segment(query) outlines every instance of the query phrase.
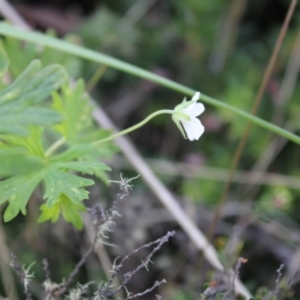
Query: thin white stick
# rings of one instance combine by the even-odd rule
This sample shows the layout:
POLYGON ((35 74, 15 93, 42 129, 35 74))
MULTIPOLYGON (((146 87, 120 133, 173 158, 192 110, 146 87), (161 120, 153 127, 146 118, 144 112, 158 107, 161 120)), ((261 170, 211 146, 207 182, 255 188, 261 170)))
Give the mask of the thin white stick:
POLYGON ((23 18, 13 7, 10 3, 5 0, 0 0, 0 14, 6 19, 16 26, 21 28, 24 29, 30 30, 31 28, 28 24, 23 18))

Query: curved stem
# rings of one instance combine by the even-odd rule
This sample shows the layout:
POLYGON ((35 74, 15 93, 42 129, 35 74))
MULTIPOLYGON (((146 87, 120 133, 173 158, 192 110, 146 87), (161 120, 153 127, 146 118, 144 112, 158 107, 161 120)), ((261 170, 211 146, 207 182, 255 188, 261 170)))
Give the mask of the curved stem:
POLYGON ((110 141, 118 137, 129 133, 139 128, 144 125, 148 122, 153 118, 161 114, 173 114, 174 111, 172 110, 160 110, 153 113, 146 118, 142 121, 135 125, 126 129, 116 133, 110 136, 100 140, 93 142, 93 145, 99 145, 106 142, 110 141))
POLYGON ((45 153, 46 157, 50 157, 60 146, 64 144, 66 140, 65 139, 63 136, 62 138, 61 138, 54 143, 47 149, 45 153))
MULTIPOLYGON (((15 28, 3 22, 0 22, 0 34, 17 38, 23 40, 29 41, 62 51, 91 61, 100 63, 119 70, 133 75, 142 78, 149 80, 158 84, 192 97, 195 93, 195 90, 183 85, 130 64, 111 57, 88 49, 80 46, 71 44, 65 41, 39 33, 15 28)), ((201 96, 201 100, 216 107, 226 109, 261 127, 284 137, 300 145, 300 137, 288 131, 252 115, 218 100, 202 94, 201 96)))

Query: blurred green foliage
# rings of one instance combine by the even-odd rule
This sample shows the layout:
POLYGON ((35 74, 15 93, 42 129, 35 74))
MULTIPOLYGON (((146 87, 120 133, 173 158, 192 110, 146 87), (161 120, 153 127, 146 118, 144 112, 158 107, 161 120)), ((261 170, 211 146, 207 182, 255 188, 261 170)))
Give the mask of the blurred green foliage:
MULTIPOLYGON (((149 8, 132 0, 122 1, 108 1, 84 21, 79 28, 65 39, 125 60, 150 70, 159 70, 174 80, 191 87, 241 109, 250 112, 281 26, 288 3, 287 1, 277 1, 283 8, 279 17, 275 13, 265 12, 267 1, 248 1, 239 21, 235 24, 236 36, 231 37, 232 31, 226 32, 226 23, 233 1, 223 0, 201 1, 197 0, 179 1, 159 1, 149 8), (137 5, 136 15, 129 14, 129 10, 137 5), (223 38, 229 43, 228 49, 222 44, 223 38)), ((246 126, 246 122, 226 111, 212 109, 208 105, 202 121, 207 130, 199 142, 189 143, 182 139, 175 126, 168 126, 163 118, 158 118, 139 132, 132 135, 141 151, 151 156, 189 162, 188 155, 195 155, 200 169, 202 163, 209 166, 227 168, 231 166, 234 153, 246 126), (171 145, 165 146, 166 139, 171 145), (166 150, 172 148, 171 154, 166 150)), ((299 133, 300 122, 299 118, 300 110, 299 101, 300 85, 298 81, 293 92, 283 103, 277 102, 284 76, 299 30, 299 10, 295 15, 286 36, 272 77, 267 87, 258 112, 260 117, 283 126, 287 123, 291 124, 294 132, 299 133)), ((54 63, 59 63, 65 67, 70 77, 77 79, 83 77, 87 82, 99 66, 59 52, 9 38, 4 38, 3 45, 11 62, 10 69, 11 74, 15 79, 25 69, 32 59, 40 58, 44 66, 54 63)), ((254 216, 267 222, 274 219, 284 222, 290 217, 299 222, 299 190, 291 190, 283 185, 272 187, 261 187, 254 200, 254 216)), ((135 91, 141 80, 108 69, 101 80, 92 91, 94 98, 102 105, 107 105, 130 90, 135 91)), ((183 177, 174 181, 175 190, 181 195, 198 203, 203 203, 213 207, 219 200, 222 191, 223 183, 204 179, 187 179, 183 177)), ((182 100, 180 95, 162 88, 157 88, 143 96, 147 98, 129 114, 122 126, 126 127, 137 122, 150 112, 164 108, 172 108, 182 100)), ((248 171, 260 156, 271 140, 272 135, 257 127, 252 128, 238 168, 248 171)), ((289 142, 267 169, 273 172, 299 176, 299 166, 300 153, 297 146, 289 142)), ((70 90, 63 90, 62 94, 66 102, 65 108, 61 105, 59 96, 55 95, 55 109, 61 113, 73 107, 67 103, 70 90)), ((64 124, 64 129, 56 127, 58 133, 69 131, 70 141, 76 143, 71 136, 77 117, 76 113, 85 110, 82 106, 74 115, 74 120, 69 124, 64 124)), ((239 188, 234 185, 231 196, 235 199, 243 201, 239 188)), ((42 219, 55 219, 57 211, 55 207, 52 215, 43 214, 42 219)), ((175 299, 188 299, 189 295, 184 292, 178 292, 175 299)), ((84 88, 83 83, 79 81, 74 90, 81 94, 84 88)), ((258 291, 256 299, 260 299, 267 293, 258 291)), ((97 176, 106 179, 104 172, 97 176)), ((0 68, 7 68, 1 61, 0 68)), ((64 203, 68 210, 68 202, 63 199, 64 203)), ((76 94, 71 100, 77 101, 76 94)), ((82 97, 85 104, 88 98, 82 97)), ((82 136, 88 138, 83 130, 82 136)), ((0 155, 7 155, 4 151, 0 155)), ((169 178, 168 183, 172 186, 169 178)))

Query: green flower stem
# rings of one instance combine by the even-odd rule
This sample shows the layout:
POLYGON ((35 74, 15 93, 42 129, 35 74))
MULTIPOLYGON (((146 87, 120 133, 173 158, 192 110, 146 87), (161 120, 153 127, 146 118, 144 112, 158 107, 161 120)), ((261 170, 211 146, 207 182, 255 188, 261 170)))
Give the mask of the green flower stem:
MULTIPOLYGON (((130 64, 111 57, 85 48, 80 46, 71 44, 65 41, 39 33, 30 31, 27 31, 15 28, 3 22, 0 22, 0 34, 17 38, 17 39, 29 41, 62 51, 95 62, 111 67, 138 77, 143 78, 181 93, 192 97, 196 91, 190 88, 140 68, 130 64)), ((261 127, 286 138, 300 145, 300 137, 290 132, 243 111, 218 100, 202 94, 200 99, 204 102, 219 108, 226 109, 261 127)))
POLYGON ((46 150, 45 155, 46 157, 50 157, 59 147, 63 145, 66 141, 64 137, 61 138, 54 143, 46 150))
POLYGON ((126 129, 116 133, 103 139, 93 142, 94 143, 92 144, 97 146, 101 144, 105 143, 123 135, 127 134, 141 127, 151 120, 153 118, 159 115, 164 114, 172 114, 175 112, 172 110, 160 110, 153 113, 146 118, 142 121, 135 125, 126 129))

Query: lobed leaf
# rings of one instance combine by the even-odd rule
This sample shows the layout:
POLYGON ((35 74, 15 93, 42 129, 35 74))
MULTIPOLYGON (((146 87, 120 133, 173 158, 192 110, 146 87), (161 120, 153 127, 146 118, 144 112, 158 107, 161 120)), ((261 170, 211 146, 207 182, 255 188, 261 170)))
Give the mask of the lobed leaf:
MULTIPOLYGON (((106 164, 106 169, 102 168, 95 168, 93 169, 93 173, 97 178, 101 179, 104 183, 108 184, 109 182, 109 178, 106 172, 112 170, 106 164)), ((90 153, 80 157, 80 159, 83 163, 87 163, 90 161, 95 161, 99 160, 99 155, 97 154, 90 153)))
POLYGON ((43 161, 37 157, 27 153, 21 149, 0 149, 0 162, 1 160, 0 176, 5 177, 30 173, 37 170, 42 168, 44 165, 43 161))
POLYGON ((96 153, 96 147, 90 144, 79 144, 81 145, 76 145, 72 146, 63 152, 50 158, 50 161, 53 162, 66 162, 78 159, 78 158, 83 156, 89 153, 94 152, 96 153))
MULTIPOLYGON (((89 102, 89 98, 84 89, 84 84, 81 80, 76 83, 73 89, 67 86, 63 87, 61 96, 57 93, 53 93, 53 97, 54 103, 53 108, 64 116, 64 121, 53 128, 60 133, 71 146, 71 148, 54 159, 66 161, 66 156, 69 156, 68 161, 75 159, 88 163, 99 161, 100 158, 109 158, 117 151, 117 147, 112 143, 106 143, 98 147, 91 145, 92 142, 106 137, 110 135, 110 131, 100 129, 94 124, 92 116, 92 107, 89 102)), ((96 167, 93 170, 93 174, 105 182, 108 182, 108 178, 105 171, 109 170, 108 168, 96 167)))
POLYGON ((27 154, 30 154, 43 159, 45 158, 45 153, 42 143, 42 136, 43 130, 41 127, 33 126, 29 126, 28 129, 29 135, 25 136, 5 135, 0 135, 0 137, 5 144, 12 149, 16 148, 19 149, 23 149, 29 153, 27 154))
POLYGON ((73 161, 71 162, 65 162, 57 163, 56 166, 60 168, 63 168, 76 171, 81 173, 86 174, 93 175, 96 171, 100 170, 104 170, 109 171, 112 169, 105 164, 97 161, 73 161))
POLYGON ((93 124, 92 113, 92 108, 89 102, 89 98, 84 89, 84 82, 80 79, 76 84, 72 90, 69 86, 64 86, 62 89, 62 94, 60 95, 56 92, 53 93, 53 102, 54 100, 53 108, 58 112, 64 116, 64 121, 60 124, 54 126, 54 129, 58 131, 70 144, 78 144, 83 143, 87 135, 89 135, 91 131, 98 130, 93 124))
POLYGON ((22 175, 18 175, 5 180, 0 183, 0 205, 8 201, 9 204, 5 211, 4 215, 4 219, 6 222, 12 219, 17 216, 20 211, 24 214, 26 213, 26 205, 32 193, 35 189, 38 184, 43 178, 43 172, 37 171, 22 175))
MULTIPOLYGON (((54 91, 61 87, 66 80, 66 74, 63 68, 58 65, 51 65, 42 69, 40 61, 34 59, 30 64, 14 82, 0 92, 0 133, 11 134, 25 135, 27 132, 26 126, 30 124, 44 126, 60 122, 62 119, 61 115, 54 110, 49 108, 37 107, 35 105, 45 99, 54 91)), ((0 51, 0 63, 4 65, 5 58, 0 51)))
POLYGON ((89 192, 82 187, 93 185, 95 181, 88 179, 71 174, 62 170, 61 171, 59 166, 52 165, 48 169, 44 177, 45 188, 44 199, 47 199, 47 204, 50 206, 54 205, 58 198, 62 195, 66 195, 70 200, 76 204, 85 199, 88 199, 89 192))
MULTIPOLYGON (((61 212, 66 220, 78 228, 82 226, 82 220, 79 212, 85 208, 80 202, 88 197, 89 192, 85 188, 93 184, 93 180, 81 177, 70 173, 74 171, 91 175, 95 174, 102 179, 106 179, 105 172, 111 169, 99 160, 100 155, 109 156, 115 148, 109 143, 100 149, 91 144, 97 137, 109 134, 108 132, 97 128, 92 119, 92 109, 89 105, 89 98, 84 92, 84 84, 80 80, 72 90, 67 86, 63 86, 61 96, 55 91, 65 83, 65 73, 62 67, 57 65, 51 65, 41 69, 41 62, 35 59, 30 64, 14 82, 0 91, 0 161, 3 162, 0 171, 0 176, 9 178, 0 182, 0 204, 9 202, 4 214, 5 221, 9 221, 16 216, 19 212, 26 213, 26 205, 31 195, 40 182, 45 186, 44 198, 46 202, 41 208, 42 212, 40 220, 56 220, 61 212), (43 127, 54 124, 60 123, 55 126, 55 130, 65 137, 69 148, 58 155, 47 157, 42 143, 43 137, 43 127), (52 109, 36 105, 47 97, 53 92, 54 105, 52 109)), ((5 71, 7 61, 0 48, 0 73, 5 71)))
POLYGON ((83 222, 81 216, 79 212, 87 211, 86 210, 86 208, 81 203, 75 204, 67 197, 63 194, 56 203, 51 207, 49 207, 45 204, 44 204, 39 208, 42 212, 38 220, 39 223, 45 222, 45 221, 49 220, 53 223, 57 221, 61 212, 62 212, 65 219, 67 221, 73 224, 77 229, 81 229, 83 226, 83 222))
POLYGON ((43 182, 45 187, 44 200, 45 198, 47 208, 43 214, 43 218, 48 218, 55 219, 60 212, 78 228, 82 222, 77 218, 81 218, 77 211, 84 206, 79 202, 86 198, 87 200, 89 192, 84 188, 93 184, 93 180, 85 178, 69 173, 69 171, 77 171, 83 173, 92 174, 97 170, 108 170, 109 168, 104 164, 96 161, 92 161, 85 163, 78 161, 71 161, 78 157, 90 152, 90 145, 80 145, 72 147, 60 154, 49 159, 45 156, 45 151, 42 144, 42 138, 43 128, 35 126, 29 126, 29 136, 0 135, 0 159, 3 163, 0 173, 1 176, 13 176, 0 182, 0 205, 8 201, 9 203, 4 215, 5 222, 15 217, 19 212, 26 213, 26 205, 32 193, 39 183, 43 182), (57 203, 63 204, 63 209, 59 210, 55 209, 57 203))

